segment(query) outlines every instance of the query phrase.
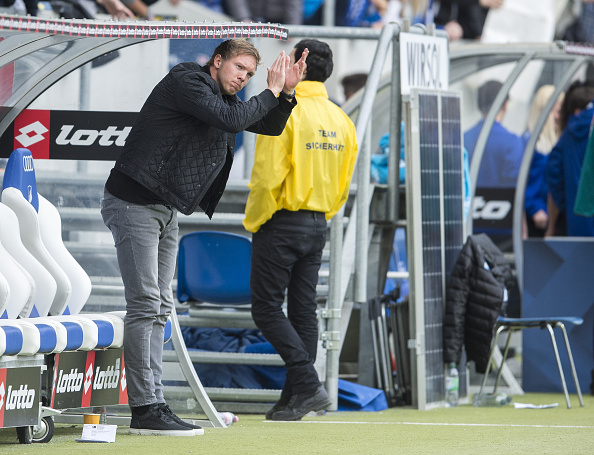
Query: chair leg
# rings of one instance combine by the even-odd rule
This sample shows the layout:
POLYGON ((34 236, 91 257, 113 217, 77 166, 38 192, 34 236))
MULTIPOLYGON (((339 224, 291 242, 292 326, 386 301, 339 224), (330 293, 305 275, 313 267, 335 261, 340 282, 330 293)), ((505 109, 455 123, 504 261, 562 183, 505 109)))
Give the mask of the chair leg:
POLYGON ((569 396, 565 379, 556 342, 555 339, 554 332, 553 328, 550 323, 547 323, 546 326, 549 332, 553 347, 557 363, 564 392, 568 409, 571 408, 571 402, 570 404, 569 396))
POLYGON ((496 330, 493 338, 491 350, 486 370, 484 374, 482 383, 479 391, 479 395, 482 394, 487 381, 487 379, 491 369, 491 363, 494 362, 493 356, 495 351, 497 348, 497 344, 498 338, 501 332, 507 328, 504 326, 499 326, 496 330))
POLYGON ((566 347, 569 359, 573 377, 575 384, 577 393, 581 407, 585 406, 584 405, 582 394, 577 375, 570 345, 566 330, 564 324, 560 322, 556 324, 561 328, 563 334, 566 347))
POLYGON ((180 364, 183 373, 196 399, 209 420, 215 428, 227 428, 227 425, 222 420, 208 396, 197 375, 192 362, 190 358, 184 341, 182 335, 175 309, 171 312, 172 326, 172 343, 180 364))
POLYGON ((508 332, 508 334, 504 351, 500 365, 497 375, 493 391, 493 393, 496 393, 498 385, 498 384, 500 380, 507 357, 509 349, 511 338, 514 331, 510 329, 508 332))

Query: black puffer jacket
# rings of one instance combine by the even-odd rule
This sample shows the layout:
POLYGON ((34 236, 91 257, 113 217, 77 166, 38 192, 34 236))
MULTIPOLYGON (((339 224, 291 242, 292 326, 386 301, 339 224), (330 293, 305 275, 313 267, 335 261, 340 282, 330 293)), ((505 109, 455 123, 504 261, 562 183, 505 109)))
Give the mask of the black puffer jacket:
POLYGON ((210 74, 208 66, 202 67, 196 63, 187 62, 176 65, 155 87, 142 108, 114 168, 137 181, 186 215, 193 213, 199 206, 211 217, 226 185, 233 159, 235 134, 244 130, 267 135, 281 135, 294 105, 283 99, 278 99, 267 89, 243 103, 237 96, 222 95, 217 84, 210 74))
POLYGON ((513 283, 511 268, 498 248, 486 234, 469 236, 457 259, 446 289, 446 304, 443 330, 444 334, 444 363, 455 362, 459 365, 463 345, 466 350, 468 360, 474 361, 477 373, 485 373, 489 356, 494 324, 501 311, 504 298, 504 288, 509 289, 513 283))

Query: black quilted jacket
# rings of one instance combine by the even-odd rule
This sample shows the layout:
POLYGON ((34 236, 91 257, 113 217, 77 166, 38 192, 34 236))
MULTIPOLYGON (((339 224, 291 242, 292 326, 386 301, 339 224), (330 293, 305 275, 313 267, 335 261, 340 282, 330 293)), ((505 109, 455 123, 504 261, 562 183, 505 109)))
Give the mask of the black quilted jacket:
POLYGON ((193 213, 199 206, 211 217, 225 188, 233 159, 235 134, 244 130, 267 135, 281 135, 294 104, 278 98, 268 89, 244 102, 235 96, 222 95, 216 82, 210 75, 208 67, 202 67, 196 63, 188 62, 176 65, 155 87, 143 106, 116 163, 115 168, 137 181, 186 215, 193 213))
POLYGON ((462 347, 466 349, 468 361, 475 361, 475 368, 478 373, 485 373, 489 356, 494 324, 502 309, 504 293, 504 287, 510 288, 513 283, 511 268, 498 248, 486 234, 469 236, 456 261, 446 289, 446 302, 443 328, 444 342, 444 363, 455 362, 460 363, 462 347))

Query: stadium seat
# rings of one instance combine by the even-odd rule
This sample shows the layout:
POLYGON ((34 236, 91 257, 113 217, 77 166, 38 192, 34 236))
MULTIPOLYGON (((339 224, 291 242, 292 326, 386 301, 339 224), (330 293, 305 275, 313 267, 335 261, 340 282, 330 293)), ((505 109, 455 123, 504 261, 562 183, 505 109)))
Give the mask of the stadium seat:
POLYGON ((250 278, 251 240, 244 236, 226 232, 201 231, 187 234, 181 237, 179 245, 177 297, 180 302, 191 301, 222 305, 242 305, 251 304, 250 278))

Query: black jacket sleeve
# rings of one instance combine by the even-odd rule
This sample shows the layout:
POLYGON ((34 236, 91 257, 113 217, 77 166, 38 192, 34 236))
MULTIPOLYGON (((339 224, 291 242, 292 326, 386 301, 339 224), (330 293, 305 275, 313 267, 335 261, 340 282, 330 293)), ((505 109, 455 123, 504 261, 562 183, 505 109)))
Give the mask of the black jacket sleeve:
POLYGON ((471 243, 469 238, 462 249, 453 268, 451 276, 446 288, 446 299, 445 312, 443 324, 444 352, 444 363, 448 363, 452 362, 459 363, 461 358, 462 349, 464 342, 464 330, 466 306, 470 290, 470 277, 472 265, 473 264, 471 243))

